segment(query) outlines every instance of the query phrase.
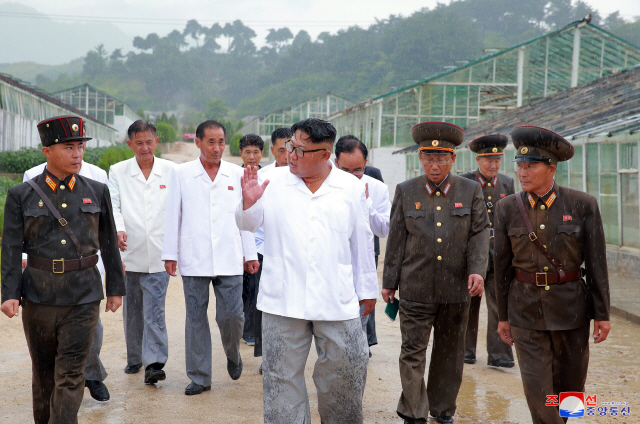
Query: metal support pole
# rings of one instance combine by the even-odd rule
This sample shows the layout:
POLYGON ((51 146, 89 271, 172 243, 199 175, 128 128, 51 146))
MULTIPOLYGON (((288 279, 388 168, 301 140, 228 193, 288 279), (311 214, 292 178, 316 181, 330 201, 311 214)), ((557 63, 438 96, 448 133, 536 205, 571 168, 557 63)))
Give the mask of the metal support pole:
POLYGON ((571 79, 571 87, 574 87, 578 85, 579 75, 580 50, 580 41, 581 29, 578 25, 574 31, 573 50, 572 64, 571 79))
POLYGON ((523 90, 524 68, 524 61, 525 49, 523 45, 518 51, 517 74, 517 107, 521 107, 523 102, 523 90))

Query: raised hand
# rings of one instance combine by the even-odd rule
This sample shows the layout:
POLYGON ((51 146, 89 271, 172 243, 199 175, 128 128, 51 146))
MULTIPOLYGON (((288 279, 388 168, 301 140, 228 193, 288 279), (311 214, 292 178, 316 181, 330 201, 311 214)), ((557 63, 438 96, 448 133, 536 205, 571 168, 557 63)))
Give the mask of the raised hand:
POLYGON ((252 207, 262 196, 270 180, 265 180, 261 186, 257 179, 257 167, 247 166, 244 171, 244 175, 241 179, 241 183, 243 200, 243 210, 246 210, 252 207))

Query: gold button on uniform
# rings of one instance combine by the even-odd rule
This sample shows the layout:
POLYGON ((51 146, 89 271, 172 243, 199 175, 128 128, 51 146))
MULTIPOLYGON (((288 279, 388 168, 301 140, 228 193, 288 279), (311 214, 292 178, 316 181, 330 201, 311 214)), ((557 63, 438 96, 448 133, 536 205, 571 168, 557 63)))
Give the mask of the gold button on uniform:
POLYGON ((59 189, 60 188, 62 190, 66 189, 65 188, 65 186, 64 185, 60 185, 59 189))
POLYGON ((491 209, 488 209, 488 213, 492 213, 491 209))
POLYGON ((440 239, 439 237, 437 240, 438 243, 441 243, 442 241, 441 237, 440 239))
POLYGON ((442 257, 441 256, 437 256, 437 260, 440 260, 438 261, 442 260, 442 257))
POLYGON ((490 196, 488 196, 488 200, 491 200, 493 198, 490 196))
POLYGON ((540 229, 545 229, 545 225, 543 224, 541 224, 540 227, 540 229))
POLYGON ((490 226, 493 226, 493 223, 490 222, 490 226))
POLYGON ((436 195, 439 196, 442 194, 438 191, 437 193, 436 191, 436 195))
POLYGON ((440 211, 442 209, 440 208, 442 207, 438 206, 437 205, 436 210, 440 211))
POLYGON ((66 240, 64 238, 62 241, 61 239, 61 244, 65 245, 66 244, 66 240))
POLYGON ((549 268, 545 266, 543 269, 544 271, 548 271, 549 269, 549 268))
POLYGON ((62 208, 66 208, 67 206, 67 204, 66 203, 62 203, 61 207, 62 205, 62 208))
POLYGON ((541 205, 540 208, 541 210, 545 210, 546 208, 546 206, 545 205, 541 205))
POLYGON ((436 225, 439 227, 441 227, 442 224, 439 222, 438 221, 436 225))
POLYGON ((490 183, 486 184, 490 187, 493 185, 490 183))

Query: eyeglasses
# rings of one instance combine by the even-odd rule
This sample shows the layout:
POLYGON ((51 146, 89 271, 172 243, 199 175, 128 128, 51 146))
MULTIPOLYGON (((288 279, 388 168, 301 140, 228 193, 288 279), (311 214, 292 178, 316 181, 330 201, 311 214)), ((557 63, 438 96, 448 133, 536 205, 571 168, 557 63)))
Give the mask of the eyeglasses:
POLYGON ((295 151, 296 156, 299 158, 303 158, 305 153, 312 153, 322 151, 327 151, 327 149, 304 150, 302 148, 293 146, 293 145, 290 140, 286 142, 285 143, 286 149, 288 153, 292 153, 295 151))
POLYGON ((426 159, 424 158, 425 154, 421 153, 422 158, 421 159, 422 163, 426 165, 431 165, 435 164, 439 166, 443 166, 447 164, 451 158, 451 156, 446 157, 448 158, 430 159, 432 158, 426 159))

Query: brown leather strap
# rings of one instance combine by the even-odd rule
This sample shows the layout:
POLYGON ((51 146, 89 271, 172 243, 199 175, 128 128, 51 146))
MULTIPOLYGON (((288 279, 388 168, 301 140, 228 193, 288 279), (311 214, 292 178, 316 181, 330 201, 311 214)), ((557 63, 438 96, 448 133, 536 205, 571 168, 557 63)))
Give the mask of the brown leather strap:
POLYGON ((61 215, 60 213, 47 196, 37 184, 32 180, 25 181, 36 191, 43 201, 47 207, 65 230, 71 239, 74 244, 76 248, 77 253, 80 258, 83 258, 82 248, 79 242, 70 228, 69 229, 68 223, 61 215))
MULTIPOLYGON (((563 266, 560 262, 556 260, 546 248, 539 240, 533 229, 532 224, 525 209, 525 207, 522 198, 522 192, 518 192, 516 195, 516 199, 519 210, 524 221, 528 232, 528 235, 530 239, 553 265, 558 269, 558 273, 561 279, 565 279, 565 273, 563 270, 563 266)), ((571 280, 564 280, 567 281, 573 281, 571 280)))
POLYGON ((550 284, 559 284, 571 281, 579 280, 582 276, 581 270, 579 269, 564 272, 564 277, 561 277, 559 273, 547 273, 549 272, 536 273, 526 272, 516 269, 515 274, 515 279, 522 282, 535 284, 539 286, 544 286, 550 284))
POLYGON ((28 266, 41 270, 51 272, 55 274, 61 274, 65 272, 81 270, 95 266, 98 262, 98 255, 93 255, 77 259, 68 260, 62 259, 50 260, 38 258, 31 255, 28 255, 28 266))

